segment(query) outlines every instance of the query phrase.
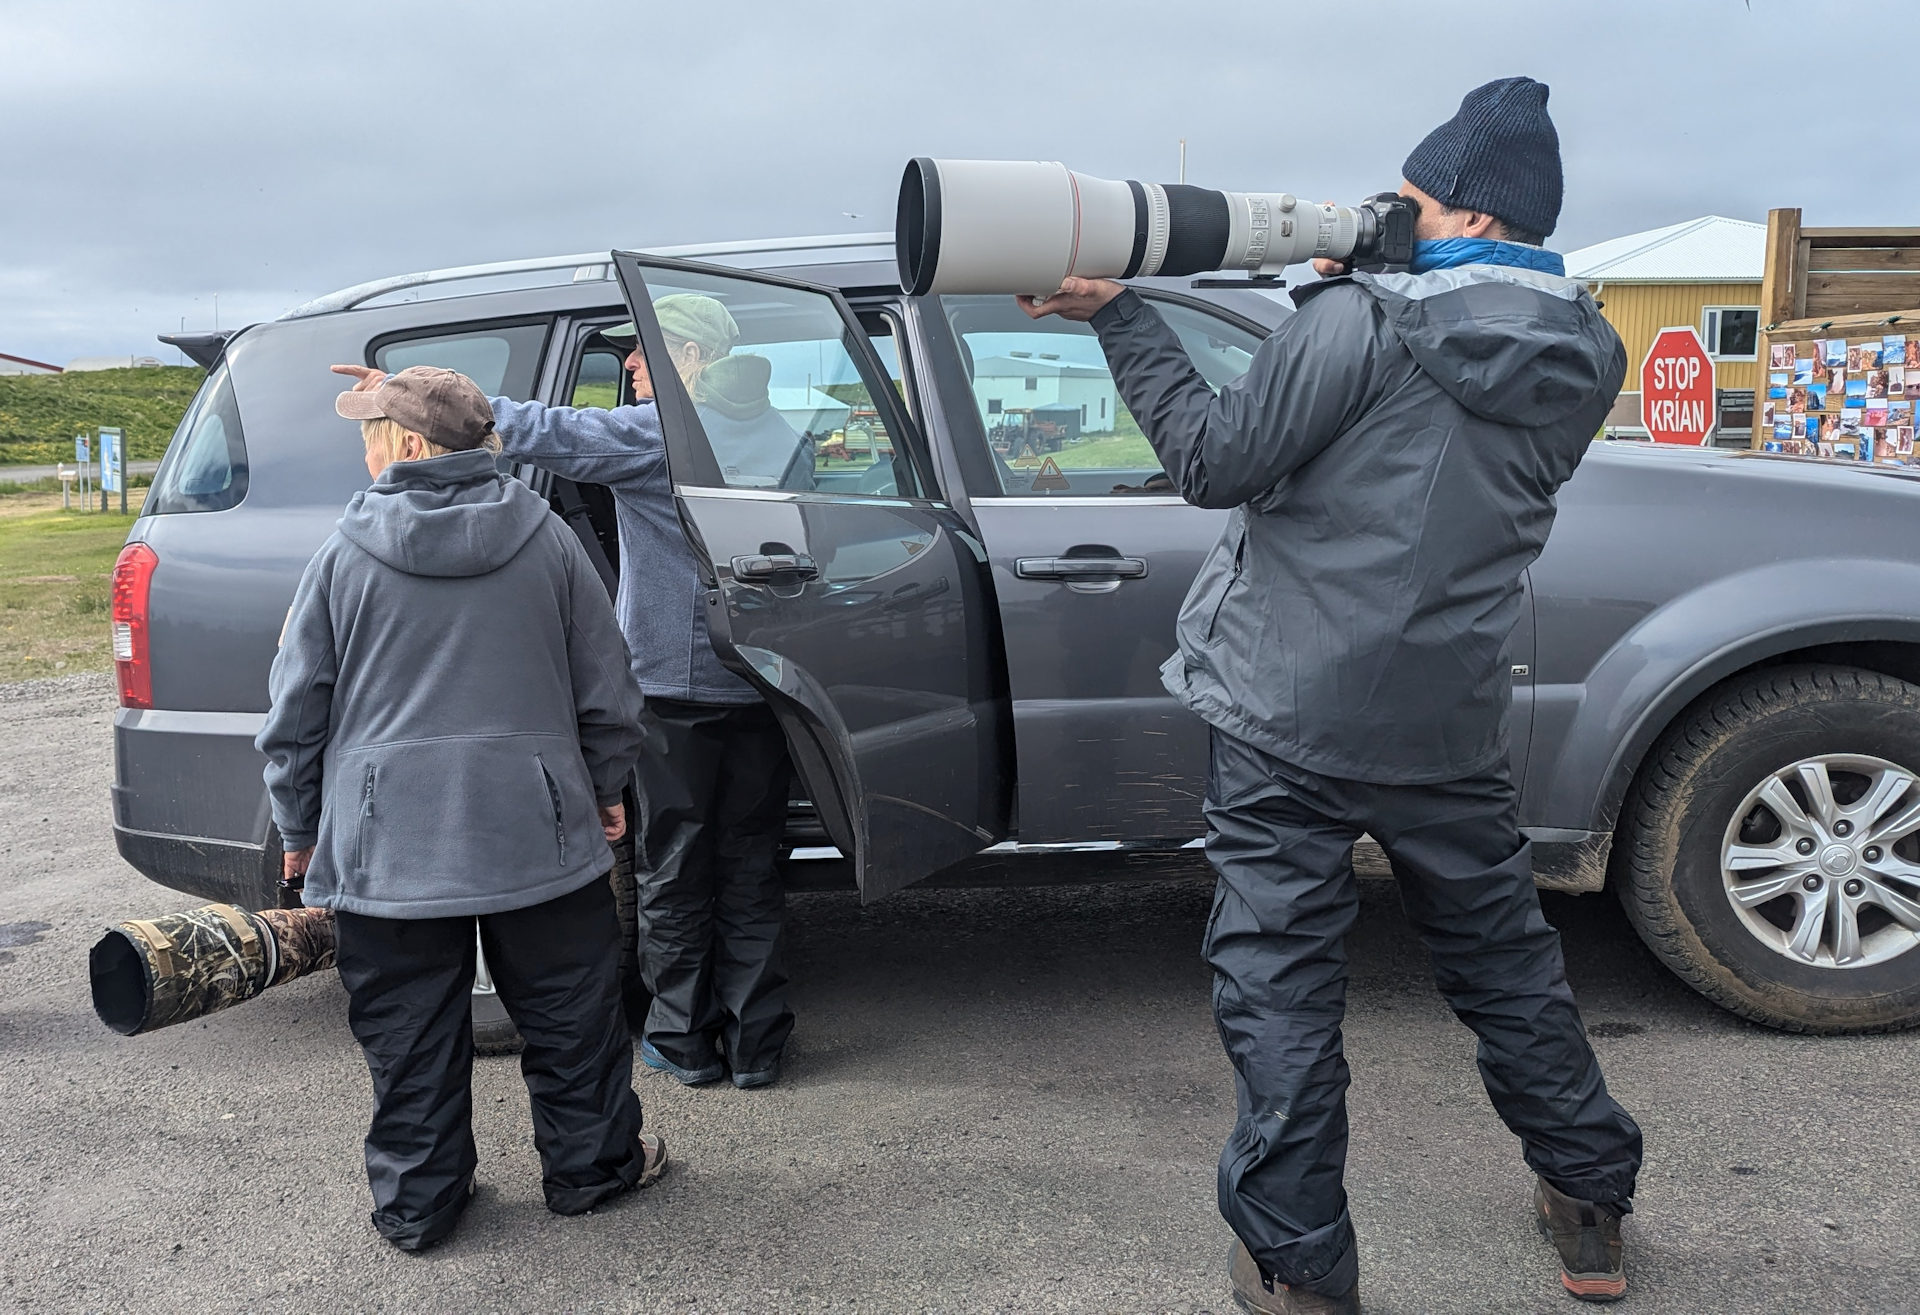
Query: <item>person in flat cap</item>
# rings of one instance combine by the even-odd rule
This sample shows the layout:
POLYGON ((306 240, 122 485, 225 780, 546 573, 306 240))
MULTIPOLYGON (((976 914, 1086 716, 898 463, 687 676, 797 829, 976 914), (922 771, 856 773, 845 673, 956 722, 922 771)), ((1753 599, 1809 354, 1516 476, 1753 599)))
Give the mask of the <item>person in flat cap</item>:
MULTIPOLYGON (((490 409, 507 455, 576 482, 606 486, 615 500, 620 552, 616 607, 633 674, 645 696, 649 745, 636 767, 639 972, 649 995, 639 1051, 642 1064, 688 1086, 727 1080, 743 1090, 775 1083, 793 1024, 785 962, 784 888, 776 862, 786 826, 791 767, 784 732, 757 690, 721 664, 708 636, 704 587, 678 518, 648 368, 631 322, 602 329, 599 336, 626 350, 633 401, 611 408, 554 406, 493 397, 490 409)), ((771 406, 769 358, 740 347, 741 329, 721 300, 700 293, 661 296, 652 306, 674 368, 687 389, 729 485, 806 491, 815 485, 815 449, 771 406)), ((380 373, 360 366, 335 366, 365 389, 381 387, 380 373)))
POLYGON ((1478 1037, 1480 1075, 1535 1176, 1530 1213, 1558 1253, 1560 1285, 1575 1298, 1607 1302, 1626 1293, 1621 1231, 1643 1155, 1640 1129, 1608 1092, 1566 979, 1558 936, 1542 917, 1511 777, 1509 640, 1524 603, 1522 576, 1548 539, 1559 489, 1580 463, 1625 377, 1625 349, 1591 297, 1543 244, 1556 226, 1563 195, 1561 156, 1545 84, 1518 76, 1478 86, 1405 160, 1400 192, 1419 203, 1412 263, 1405 272, 1319 265, 1326 278, 1293 292, 1298 309, 1262 346, 1246 376, 1214 393, 1153 307, 1114 281, 1075 279, 1024 309, 1089 322, 1098 334, 1121 394, 1184 498, 1233 513, 1186 599, 1163 682, 1211 727, 1207 854, 1218 879, 1205 950, 1215 975, 1214 1014, 1235 1075, 1239 1115, 1219 1162, 1218 1201, 1233 1234, 1228 1275, 1237 1304, 1256 1315, 1359 1311, 1359 1272, 1346 1190, 1345 935, 1358 910, 1350 851, 1363 833, 1382 845, 1449 1004, 1478 1037))
POLYGON ((373 1084, 374 1112, 364 1149, 376 1230, 398 1248, 419 1251, 447 1237, 470 1202, 478 1162, 472 1133, 470 996, 480 944, 501 1000, 525 1039, 523 1062, 548 1208, 571 1216, 658 1178, 667 1166, 665 1142, 646 1131, 632 1081, 633 1042, 624 1020, 610 843, 625 834, 623 791, 643 741, 642 703, 609 598, 577 537, 525 483, 498 474, 494 408, 470 378, 421 365, 338 397, 336 412, 359 422, 372 486, 355 497, 302 576, 270 678, 271 707, 258 739, 288 884, 336 916, 338 968, 373 1084))

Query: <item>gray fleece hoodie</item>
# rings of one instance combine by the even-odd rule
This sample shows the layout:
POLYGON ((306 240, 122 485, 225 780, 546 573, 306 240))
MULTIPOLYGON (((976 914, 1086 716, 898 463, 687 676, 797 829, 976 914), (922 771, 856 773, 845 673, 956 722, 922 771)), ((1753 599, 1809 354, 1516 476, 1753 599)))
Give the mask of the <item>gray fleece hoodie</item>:
POLYGON ((393 466, 356 497, 302 576, 270 679, 272 706, 256 744, 270 759, 264 775, 285 849, 317 845, 303 896, 307 905, 400 919, 484 914, 531 906, 576 890, 609 870, 613 860, 597 819, 597 805, 616 803, 642 742, 641 701, 606 591, 572 532, 523 483, 497 475, 491 454, 474 450, 393 466))

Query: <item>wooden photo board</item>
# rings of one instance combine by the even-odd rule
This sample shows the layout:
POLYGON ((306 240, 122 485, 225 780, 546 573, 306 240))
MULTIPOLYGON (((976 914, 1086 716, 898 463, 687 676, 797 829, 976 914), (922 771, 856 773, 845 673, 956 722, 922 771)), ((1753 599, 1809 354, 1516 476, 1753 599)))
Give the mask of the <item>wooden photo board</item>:
POLYGON ((1914 464, 1914 403, 1920 399, 1920 229, 1803 228, 1796 208, 1770 212, 1759 353, 1760 378, 1755 397, 1753 447, 1836 460, 1914 464))

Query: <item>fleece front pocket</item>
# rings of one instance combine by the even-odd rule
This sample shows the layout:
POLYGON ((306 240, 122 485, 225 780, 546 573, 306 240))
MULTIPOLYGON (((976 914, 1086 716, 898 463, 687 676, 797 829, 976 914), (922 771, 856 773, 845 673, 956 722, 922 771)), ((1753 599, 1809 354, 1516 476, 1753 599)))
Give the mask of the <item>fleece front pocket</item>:
POLYGON ((567 839, 565 823, 565 812, 559 786, 540 755, 535 755, 534 762, 539 774, 539 780, 549 806, 558 861, 561 866, 565 866, 567 854, 567 839))

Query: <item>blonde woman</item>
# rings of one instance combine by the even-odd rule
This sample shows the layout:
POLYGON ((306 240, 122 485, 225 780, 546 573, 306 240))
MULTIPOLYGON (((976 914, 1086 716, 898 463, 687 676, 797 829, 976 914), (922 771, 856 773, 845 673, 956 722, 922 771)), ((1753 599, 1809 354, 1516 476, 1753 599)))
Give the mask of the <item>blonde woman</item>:
POLYGON ((475 383, 452 371, 417 366, 337 399, 338 414, 361 423, 372 487, 355 497, 301 579, 270 681, 272 707, 258 741, 289 878, 303 878, 305 903, 336 911, 339 971, 350 997, 349 1022, 369 1065, 376 1108, 364 1148, 377 1231, 403 1250, 427 1248, 451 1232, 471 1196, 476 1160, 471 1124, 469 1001, 478 931, 498 992, 526 1041, 523 1062, 548 1208, 572 1215, 658 1177, 667 1166, 664 1143, 641 1130, 642 1112, 631 1085, 633 1051, 618 992, 619 933, 609 886, 610 842, 625 833, 621 792, 640 747, 642 702, 606 592, 574 536, 529 488, 496 474, 492 408, 475 383))

